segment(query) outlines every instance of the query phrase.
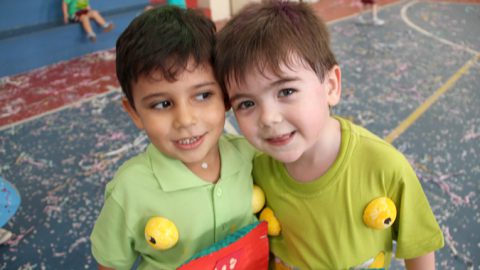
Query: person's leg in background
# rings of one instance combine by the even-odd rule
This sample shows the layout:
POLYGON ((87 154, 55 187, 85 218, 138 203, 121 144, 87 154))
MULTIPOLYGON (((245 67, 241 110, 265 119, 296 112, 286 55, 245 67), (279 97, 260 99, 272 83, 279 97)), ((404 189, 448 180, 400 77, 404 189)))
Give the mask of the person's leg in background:
POLYGON ((376 25, 382 25, 386 22, 383 20, 378 18, 378 6, 376 2, 374 1, 372 1, 372 15, 373 23, 376 25))
POLYGON ((361 0, 361 5, 362 7, 358 18, 359 22, 363 24, 367 23, 367 21, 363 18, 363 14, 364 14, 366 10, 371 9, 371 13, 372 23, 375 25, 382 25, 386 22, 385 21, 378 18, 378 6, 375 0, 361 0))
POLYGON ((96 35, 92 28, 90 21, 90 17, 86 14, 85 14, 78 16, 78 20, 87 34, 87 38, 93 42, 97 41, 96 40, 96 35))
POLYGON ((92 28, 90 21, 90 19, 94 19, 96 23, 102 27, 104 32, 108 32, 112 30, 114 26, 114 24, 110 22, 106 22, 104 18, 102 17, 98 11, 94 10, 89 10, 86 12, 77 14, 78 21, 80 22, 87 35, 87 38, 94 42, 96 41, 96 35, 92 28))
POLYGON ((87 14, 88 16, 96 21, 96 23, 102 27, 104 32, 108 32, 113 29, 114 25, 114 24, 110 22, 106 22, 105 20, 97 10, 89 10, 89 11, 87 14))

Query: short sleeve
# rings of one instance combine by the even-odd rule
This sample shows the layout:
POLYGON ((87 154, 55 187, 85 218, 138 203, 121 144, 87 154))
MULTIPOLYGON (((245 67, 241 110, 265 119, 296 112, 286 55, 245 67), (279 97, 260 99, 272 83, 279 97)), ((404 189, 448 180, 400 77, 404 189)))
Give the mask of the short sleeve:
POLYGON ((406 259, 418 257, 441 248, 444 244, 443 235, 429 204, 428 200, 416 175, 413 169, 409 164, 403 167, 402 177, 396 199, 397 209, 397 222, 393 225, 396 232, 397 248, 396 257, 406 259))
POLYGON ((111 195, 106 200, 106 201, 96 222, 91 237, 92 249, 92 253, 97 262, 101 265, 119 270, 120 269, 130 269, 138 256, 133 247, 134 243, 132 235, 126 225, 124 212, 118 203, 114 199, 111 195))

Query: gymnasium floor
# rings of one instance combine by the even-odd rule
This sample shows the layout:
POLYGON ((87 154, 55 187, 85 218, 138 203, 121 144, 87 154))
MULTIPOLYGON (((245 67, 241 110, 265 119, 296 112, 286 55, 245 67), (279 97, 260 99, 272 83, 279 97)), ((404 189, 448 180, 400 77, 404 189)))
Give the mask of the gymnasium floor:
MULTIPOLYGON (((382 27, 358 24, 355 17, 348 17, 359 8, 354 0, 321 1, 314 6, 329 22, 333 47, 343 72, 343 91, 341 104, 335 109, 335 113, 349 118, 391 142, 407 156, 417 173, 445 236, 445 247, 437 252, 437 269, 480 269, 480 216, 478 196, 480 192, 480 1, 385 1, 379 16, 387 21, 382 27)), ((22 197, 20 209, 5 227, 17 235, 6 245, 0 246, 0 269, 97 269, 90 252, 89 235, 102 203, 104 187, 121 163, 145 148, 147 138, 135 129, 120 105, 120 90, 114 74, 114 44, 116 37, 137 13, 133 11, 110 19, 118 23, 114 33, 101 34, 96 45, 78 39, 68 50, 53 46, 51 50, 44 44, 60 44, 63 28, 0 40, 0 134, 0 176, 16 185, 22 197), (23 44, 35 41, 39 48, 28 48, 23 44)), ((225 130, 235 133, 236 125, 231 114, 225 130)), ((401 262, 395 261, 391 268, 401 269, 401 262)))

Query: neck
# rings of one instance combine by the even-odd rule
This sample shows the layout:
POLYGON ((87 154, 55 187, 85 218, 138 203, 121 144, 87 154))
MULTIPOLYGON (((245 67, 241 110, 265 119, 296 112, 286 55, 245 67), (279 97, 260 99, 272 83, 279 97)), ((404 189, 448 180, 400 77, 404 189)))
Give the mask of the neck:
POLYGON ((330 130, 331 132, 325 134, 307 151, 305 151, 299 159, 293 162, 284 164, 288 172, 293 178, 299 182, 310 182, 316 180, 327 172, 330 167, 334 164, 340 150, 341 140, 341 134, 340 123, 336 120, 332 120, 334 121, 328 124, 330 126, 325 130, 330 130))
POLYGON ((195 163, 185 164, 193 173, 205 181, 212 183, 216 183, 220 177, 221 165, 220 155, 217 148, 216 153, 210 155, 204 160, 195 163))

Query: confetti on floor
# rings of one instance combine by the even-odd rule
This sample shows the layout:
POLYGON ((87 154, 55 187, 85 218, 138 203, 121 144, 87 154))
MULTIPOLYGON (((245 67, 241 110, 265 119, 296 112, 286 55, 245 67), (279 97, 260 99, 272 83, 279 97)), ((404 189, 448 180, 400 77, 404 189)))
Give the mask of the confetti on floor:
MULTIPOLYGON (((445 236, 445 247, 437 253, 437 269, 473 269, 480 264, 480 215, 479 211, 480 147, 480 59, 474 57, 480 50, 480 15, 480 5, 425 2, 403 2, 383 8, 379 14, 387 22, 381 27, 359 24, 355 18, 330 23, 332 45, 342 69, 343 81, 343 98, 335 113, 348 117, 384 138, 426 100, 439 89, 469 61, 473 63, 437 101, 403 133, 393 143, 411 162, 420 179, 445 236)), ((144 149, 149 140, 137 130, 121 107, 120 101, 121 95, 108 64, 102 64, 109 75, 99 75, 92 79, 92 70, 64 71, 80 76, 78 81, 71 83, 60 79, 43 85, 40 94, 79 101, 71 105, 22 123, 0 128, 0 176, 16 185, 22 197, 22 203, 17 213, 5 227, 16 234, 6 245, 0 246, 0 269, 96 269, 96 264, 90 252, 89 235, 103 202, 103 189, 122 162, 144 149), (92 97, 76 96, 82 87, 98 87, 98 94, 92 97)), ((23 86, 33 82, 32 78, 24 75, 2 78, 0 97, 15 95, 13 90, 4 86, 10 84, 23 86)), ((0 116, 14 114, 19 110, 33 110, 40 104, 29 104, 19 97, 16 101, 0 108, 0 116)), ((95 63, 99 59, 111 61, 111 50, 79 59, 80 63, 95 63)), ((392 269, 401 269, 402 262, 395 261, 392 269)), ((46 71, 38 70, 31 75, 36 78, 46 71)), ((230 115, 231 127, 237 127, 230 115)))

